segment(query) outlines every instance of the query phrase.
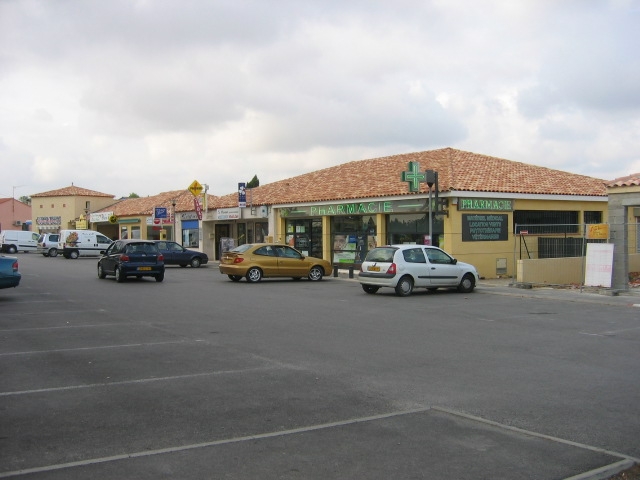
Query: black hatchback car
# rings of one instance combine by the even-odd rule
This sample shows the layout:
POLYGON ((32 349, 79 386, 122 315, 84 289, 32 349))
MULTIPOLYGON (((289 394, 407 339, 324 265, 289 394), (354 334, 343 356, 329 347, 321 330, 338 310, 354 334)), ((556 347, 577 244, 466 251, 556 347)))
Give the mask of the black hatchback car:
POLYGON ((162 282, 164 279, 165 268, 163 255, 158 249, 157 245, 153 241, 143 240, 117 240, 110 245, 98 262, 97 269, 99 278, 104 279, 108 275, 114 275, 117 282, 124 282, 126 278, 131 276, 139 278, 146 276, 154 277, 157 282, 162 282))
POLYGON ((197 268, 208 263, 209 259, 205 253, 185 248, 176 242, 163 240, 156 240, 154 241, 163 255, 165 265, 178 265, 182 267, 190 266, 193 268, 197 268))

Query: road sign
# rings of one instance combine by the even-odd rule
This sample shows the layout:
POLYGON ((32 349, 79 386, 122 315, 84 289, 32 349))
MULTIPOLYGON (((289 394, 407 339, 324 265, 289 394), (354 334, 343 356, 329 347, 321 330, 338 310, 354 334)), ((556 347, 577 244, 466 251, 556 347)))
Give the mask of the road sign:
POLYGON ((196 197, 200 195, 203 189, 203 186, 196 180, 194 180, 188 188, 189 191, 196 197))
POLYGON ((114 224, 118 222, 117 216, 116 215, 113 215, 109 216, 109 222, 112 224, 114 224))
POLYGON ((154 212, 154 217, 156 218, 163 219, 168 217, 167 207, 155 207, 154 212))

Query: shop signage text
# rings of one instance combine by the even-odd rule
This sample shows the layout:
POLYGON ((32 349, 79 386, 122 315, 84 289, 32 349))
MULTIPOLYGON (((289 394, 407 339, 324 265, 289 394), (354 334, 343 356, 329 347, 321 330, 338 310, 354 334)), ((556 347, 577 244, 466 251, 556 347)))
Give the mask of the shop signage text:
POLYGON ((412 200, 403 201, 391 201, 361 202, 330 204, 284 208, 280 208, 280 217, 286 217, 330 216, 351 215, 366 215, 400 213, 423 212, 427 211, 428 200, 412 200))
POLYGON ((469 198, 460 198, 458 201, 458 210, 471 210, 494 211, 513 211, 513 200, 509 199, 491 199, 469 198))
POLYGON ((110 221, 110 217, 114 215, 112 211, 110 212, 105 212, 91 213, 89 219, 91 223, 106 222, 110 221))
POLYGON ((38 226, 57 225, 61 225, 61 216, 46 216, 42 217, 37 217, 36 219, 36 223, 38 226))
POLYGON ((217 216, 217 220, 232 220, 241 218, 240 212, 240 208, 222 208, 216 210, 217 216))
POLYGON ((504 241, 508 240, 508 215, 490 215, 468 214, 462 214, 462 238, 463 242, 470 241, 504 241))

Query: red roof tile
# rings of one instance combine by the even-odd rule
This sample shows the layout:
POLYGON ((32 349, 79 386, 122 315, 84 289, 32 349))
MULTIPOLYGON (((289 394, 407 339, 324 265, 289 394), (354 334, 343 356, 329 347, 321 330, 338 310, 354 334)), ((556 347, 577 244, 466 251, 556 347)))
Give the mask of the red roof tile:
MULTIPOLYGON (((112 205, 99 210, 101 212, 113 212, 114 215, 119 216, 148 215, 152 215, 155 207, 172 207, 174 200, 176 204, 176 212, 191 212, 195 210, 193 201, 194 197, 188 190, 175 190, 161 193, 153 196, 134 198, 125 198, 112 205)), ((208 200, 209 204, 214 203, 216 197, 208 194, 208 200)))
POLYGON ((607 183, 607 187, 613 188, 617 187, 634 186, 640 186, 640 173, 636 173, 625 177, 621 177, 613 180, 611 182, 607 183))
POLYGON ((99 197, 107 197, 114 198, 114 195, 108 194, 86 189, 72 185, 63 188, 46 192, 39 193, 31 195, 31 197, 48 197, 71 196, 76 196, 99 197))
MULTIPOLYGON (((309 173, 257 187, 247 194, 247 201, 252 195, 253 205, 264 205, 369 198, 409 194, 408 185, 401 180, 401 172, 406 171, 410 162, 420 162, 421 171, 429 169, 437 171, 439 175, 439 191, 444 192, 453 191, 509 193, 514 194, 537 194, 607 196, 605 180, 499 158, 448 148, 405 154, 373 159, 355 161, 309 173)), ((216 208, 237 206, 237 193, 219 197, 216 208)), ((421 193, 427 192, 424 182, 421 186, 421 193)))

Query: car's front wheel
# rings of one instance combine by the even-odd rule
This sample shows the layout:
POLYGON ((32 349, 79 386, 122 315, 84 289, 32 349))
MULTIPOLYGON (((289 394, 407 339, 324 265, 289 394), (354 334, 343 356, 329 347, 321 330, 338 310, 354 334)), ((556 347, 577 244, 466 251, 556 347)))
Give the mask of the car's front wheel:
POLYGON ((463 276, 457 290, 462 293, 470 293, 474 290, 475 286, 475 279, 473 275, 468 273, 463 276))
POLYGON ((413 288, 414 284, 412 278, 408 276, 405 276, 400 279, 395 288, 396 295, 404 297, 411 295, 413 288))
POLYGON ((262 278, 262 272, 259 268, 255 267, 251 267, 253 268, 250 268, 246 275, 246 278, 248 282, 254 283, 259 282, 262 278))
POLYGON ((314 281, 318 281, 322 280, 324 273, 323 269, 321 267, 317 266, 313 266, 310 270, 308 276, 309 280, 314 281))
POLYGON ((379 289, 380 288, 376 286, 363 284, 362 287, 363 291, 369 294, 375 294, 379 289))
POLYGON ((190 266, 193 268, 199 268, 201 265, 201 260, 199 257, 195 257, 191 259, 190 266))

